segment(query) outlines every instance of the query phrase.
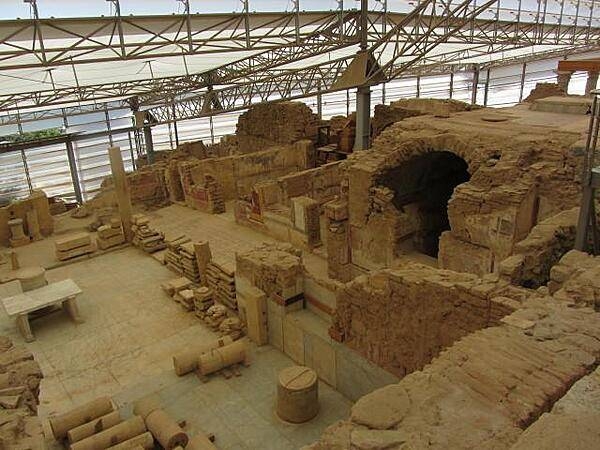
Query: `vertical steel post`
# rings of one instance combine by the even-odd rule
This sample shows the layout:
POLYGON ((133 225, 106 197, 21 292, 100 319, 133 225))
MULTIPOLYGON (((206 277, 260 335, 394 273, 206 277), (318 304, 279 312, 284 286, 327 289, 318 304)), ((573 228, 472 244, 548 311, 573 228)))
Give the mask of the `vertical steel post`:
MULTIPOLYGON (((83 204, 83 198, 79 176, 79 170, 77 166, 77 160, 70 135, 67 135, 66 142, 65 141, 68 161, 72 183, 74 188, 74 192, 76 199, 79 204, 83 204)), ((62 112, 63 124, 66 131, 68 128, 68 118, 66 112, 64 108, 62 108, 61 111, 62 112)))
POLYGON ((134 151, 134 147, 130 131, 128 131, 128 139, 129 143, 130 153, 132 164, 133 169, 135 170, 137 169, 135 160, 134 151))
POLYGON ((490 76, 491 68, 488 68, 486 72, 486 78, 484 88, 484 106, 487 106, 488 102, 489 88, 490 80, 490 76))
MULTIPOLYGON (((370 144, 370 118, 371 90, 369 85, 365 85, 357 87, 356 120, 356 130, 354 150, 365 150, 369 148, 370 144)), ((366 52, 368 49, 368 0, 361 0, 360 31, 360 52, 366 52)))
POLYGON ((250 32, 249 11, 249 0, 242 0, 243 9, 244 17, 245 39, 246 43, 246 48, 249 49, 251 45, 250 36, 250 32))
POLYGON ((349 116, 350 114, 350 93, 348 88, 346 91, 346 116, 349 116))
POLYGON ((524 62, 522 66, 520 85, 519 101, 520 103, 523 99, 524 93, 524 88, 525 80, 526 76, 527 64, 524 62))
POLYGON ((146 149, 147 161, 149 165, 155 162, 153 141, 152 132, 150 125, 145 125, 143 129, 144 133, 144 137, 146 149))
POLYGON ((300 0, 292 0, 293 4, 294 12, 294 18, 295 32, 296 44, 300 43, 300 0))
POLYGON ((319 79, 318 89, 316 97, 317 101, 317 114, 320 120, 321 118, 322 120, 322 100, 321 87, 321 83, 319 79))
POLYGON ((474 65, 473 68, 472 92, 471 99, 471 104, 474 105, 477 103, 477 97, 479 80, 480 70, 478 65, 474 65))
POLYGON ((74 192, 76 199, 79 204, 82 204, 84 200, 83 197, 81 187, 76 160, 76 158, 72 142, 70 136, 67 136, 66 144, 66 148, 72 183, 74 188, 74 192))
POLYGON ((107 105, 105 102, 105 106, 104 110, 105 114, 105 119, 108 132, 109 143, 112 148, 113 145, 113 140, 112 131, 110 123, 110 118, 107 105))
POLYGON ((33 192, 33 188, 31 179, 27 160, 26 155, 24 149, 21 149, 21 152, 20 150, 24 170, 27 183, 30 194, 33 192))

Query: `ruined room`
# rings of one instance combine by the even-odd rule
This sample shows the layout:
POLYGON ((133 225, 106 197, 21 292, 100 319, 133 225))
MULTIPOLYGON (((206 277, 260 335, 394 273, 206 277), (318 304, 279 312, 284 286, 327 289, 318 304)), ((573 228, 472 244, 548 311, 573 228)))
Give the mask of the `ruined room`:
POLYGON ((595 0, 286 0, 88 0, 1 0, 0 15, 0 450, 406 450, 411 449, 586 450, 600 447, 600 231, 596 187, 600 187, 600 8, 595 0))

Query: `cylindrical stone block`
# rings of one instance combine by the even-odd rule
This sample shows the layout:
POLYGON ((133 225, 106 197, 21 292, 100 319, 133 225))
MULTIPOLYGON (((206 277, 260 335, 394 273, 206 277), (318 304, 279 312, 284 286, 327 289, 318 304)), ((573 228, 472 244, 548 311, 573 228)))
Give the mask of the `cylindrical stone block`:
POLYGON ((118 410, 110 413, 105 415, 72 429, 67 432, 67 439, 70 444, 80 441, 97 433, 112 427, 123 421, 118 410))
POLYGON ((25 292, 40 288, 46 286, 48 283, 45 276, 45 270, 43 267, 35 266, 27 267, 18 270, 16 277, 19 281, 21 286, 22 291, 25 292))
POLYGON ((129 440, 147 431, 144 421, 140 416, 136 416, 126 421, 120 423, 110 428, 71 445, 70 450, 104 450, 119 443, 129 440))
POLYGON ((149 395, 134 403, 133 412, 134 415, 138 415, 145 420, 150 413, 158 409, 161 409, 161 403, 160 398, 156 395, 149 395))
POLYGON ((246 360, 247 350, 247 345, 245 341, 241 340, 219 348, 214 349, 207 353, 201 355, 198 359, 198 369, 202 375, 207 375, 234 364, 243 362, 246 360))
POLYGON ((229 336, 225 336, 209 343, 200 344, 190 349, 182 351, 173 356, 173 363, 175 372, 178 376, 182 376, 197 369, 199 356, 215 348, 222 347, 232 343, 233 339, 229 336))
POLYGON ((276 410, 279 417, 286 421, 294 423, 301 423, 306 422, 315 417, 319 411, 318 394, 318 379, 315 371, 307 367, 301 366, 292 366, 282 370, 279 375, 277 402, 276 410))
POLYGON ((154 438, 150 432, 146 432, 144 433, 113 446, 109 447, 109 449, 114 450, 129 450, 136 449, 136 450, 141 448, 146 449, 154 449, 154 438))
POLYGON ((173 450, 175 447, 180 446, 185 448, 188 442, 188 436, 176 422, 166 413, 162 409, 158 409, 151 412, 145 419, 146 425, 148 429, 165 450, 173 450))
POLYGON ((92 420, 112 412, 114 408, 110 398, 108 397, 101 397, 85 404, 68 412, 53 418, 48 419, 54 436, 58 440, 65 439, 68 431, 92 420))

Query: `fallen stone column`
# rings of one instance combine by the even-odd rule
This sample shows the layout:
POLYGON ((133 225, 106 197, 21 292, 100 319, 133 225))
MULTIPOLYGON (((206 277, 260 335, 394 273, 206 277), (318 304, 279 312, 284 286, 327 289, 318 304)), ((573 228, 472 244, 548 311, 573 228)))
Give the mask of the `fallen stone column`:
POLYGON ((115 409, 109 397, 101 397, 63 414, 49 420, 51 429, 56 440, 62 440, 66 438, 68 431, 111 412, 115 409))
POLYGON ((71 445, 70 450, 103 450, 111 446, 128 440, 146 432, 146 426, 143 419, 139 416, 136 416, 126 421, 120 423, 110 428, 71 445))
POLYGON ((67 432, 67 439, 70 444, 80 441, 97 433, 112 427, 122 422, 123 420, 120 415, 119 411, 114 411, 91 421, 72 429, 67 432))

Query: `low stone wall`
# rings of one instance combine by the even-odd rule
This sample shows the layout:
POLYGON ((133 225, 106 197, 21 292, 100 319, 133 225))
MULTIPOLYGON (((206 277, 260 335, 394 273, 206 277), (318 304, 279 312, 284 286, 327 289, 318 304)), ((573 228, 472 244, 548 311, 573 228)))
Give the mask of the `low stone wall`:
MULTIPOLYGON (((459 449, 488 448, 509 448, 518 441, 524 430, 550 409, 574 384, 596 368, 600 355, 600 317, 589 308, 574 308, 553 299, 531 296, 525 302, 522 308, 503 319, 500 325, 475 332, 457 342, 424 368, 405 377, 398 383, 375 391, 363 397, 353 406, 350 418, 328 428, 317 442, 303 450, 323 450, 400 448, 459 449)), ((598 429, 599 415, 585 417, 587 426, 592 420, 592 428, 598 429)), ((569 445, 578 440, 576 435, 567 434, 569 445)), ((546 448, 542 446, 518 446, 515 448, 546 448)), ((540 426, 551 426, 552 422, 543 421, 540 426)))
POLYGON ((337 306, 331 331, 332 337, 344 343, 378 365, 400 377, 422 368, 443 350, 462 337, 482 328, 498 324, 501 318, 512 312, 517 302, 503 297, 507 283, 484 281, 473 275, 440 270, 414 263, 409 267, 385 270, 370 276, 361 276, 348 283, 338 292, 337 306))
POLYGON ((205 175, 211 175, 220 186, 225 201, 241 198, 248 199, 251 195, 252 187, 260 181, 276 178, 292 172, 304 170, 309 167, 310 159, 310 145, 305 145, 303 140, 293 145, 276 147, 258 152, 219 158, 210 158, 202 160, 179 163, 180 176, 183 180, 187 180, 187 189, 184 181, 184 191, 186 195, 186 203, 189 186, 204 184, 205 175))

